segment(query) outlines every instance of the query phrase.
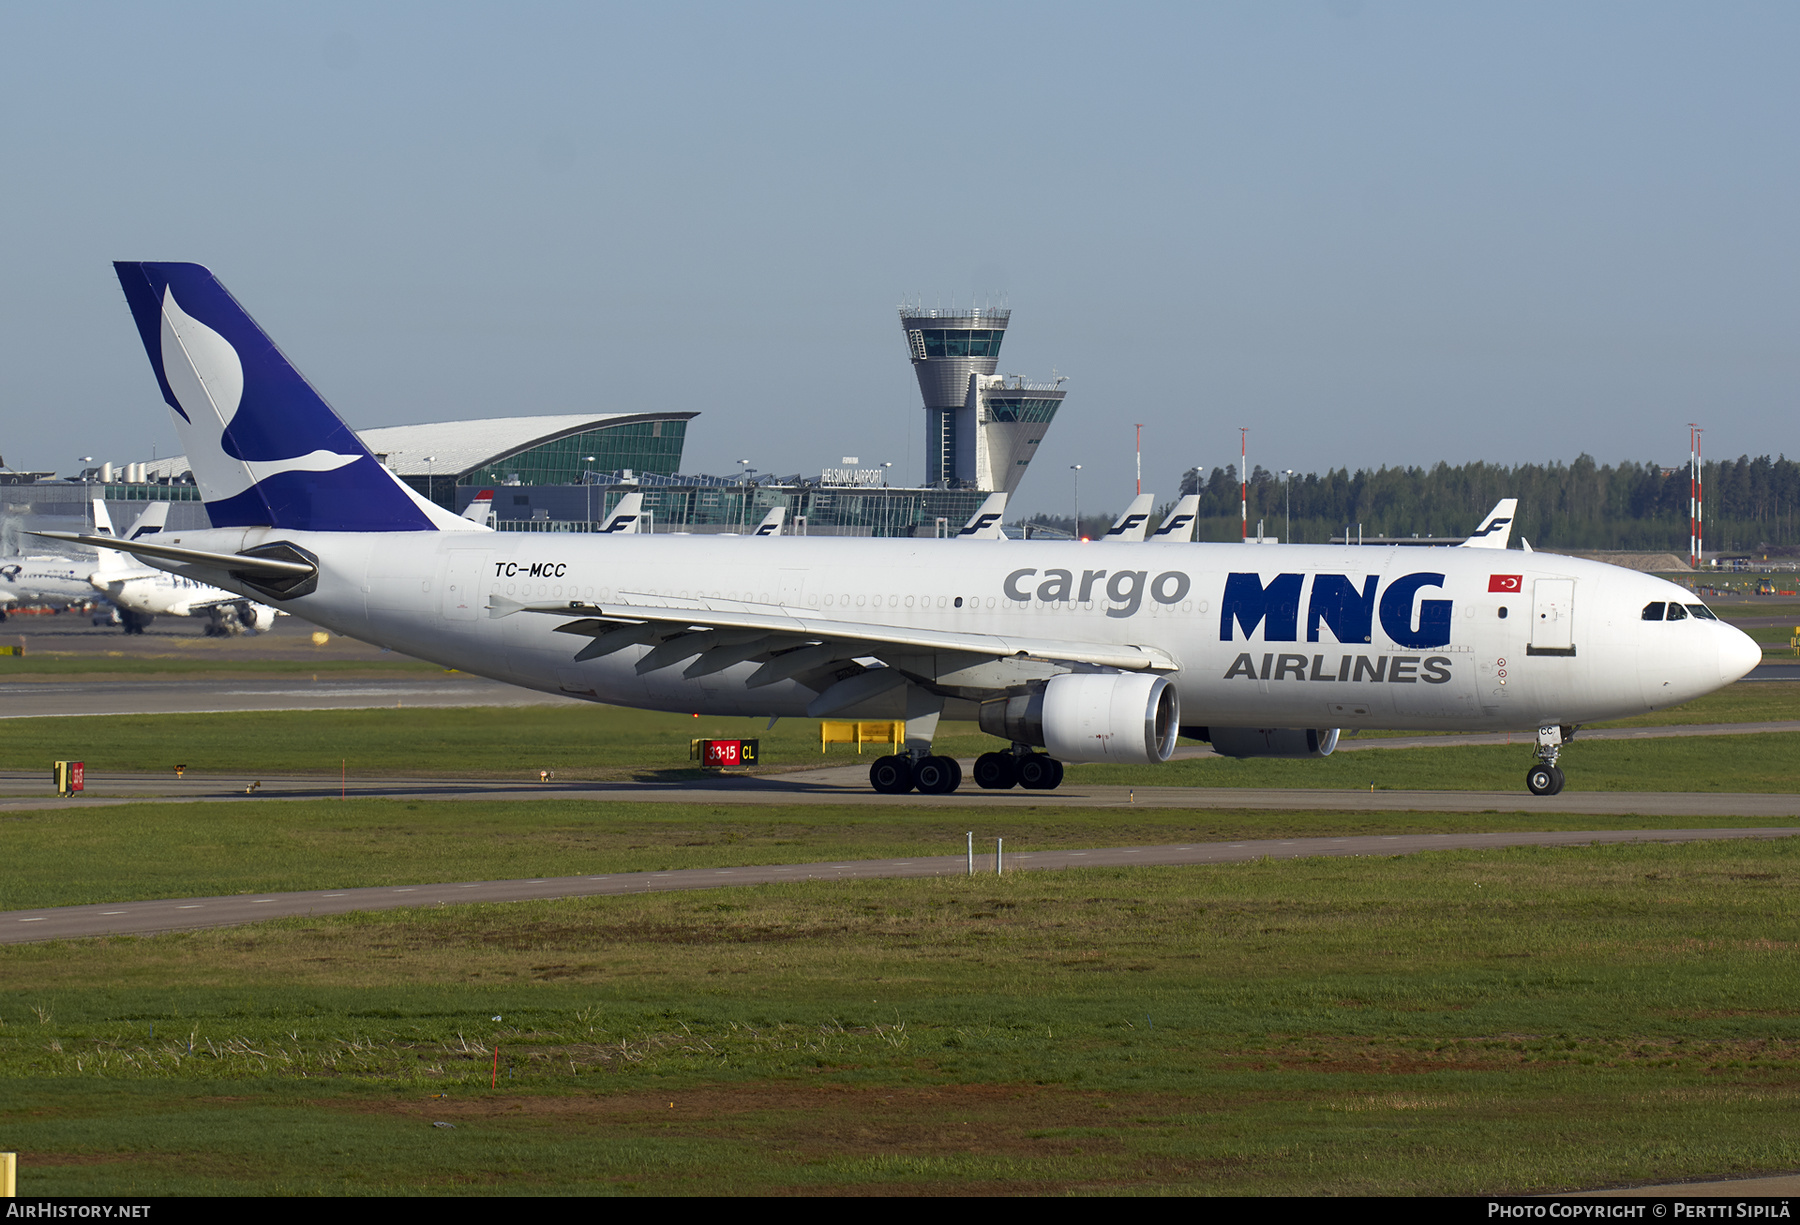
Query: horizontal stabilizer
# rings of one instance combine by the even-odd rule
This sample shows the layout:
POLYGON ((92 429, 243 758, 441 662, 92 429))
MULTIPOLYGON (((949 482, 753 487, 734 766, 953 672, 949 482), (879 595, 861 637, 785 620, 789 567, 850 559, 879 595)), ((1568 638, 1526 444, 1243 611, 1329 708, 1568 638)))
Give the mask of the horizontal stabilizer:
POLYGON ((112 537, 92 536, 75 533, 47 531, 30 534, 105 549, 125 551, 137 556, 246 574, 283 578, 300 578, 317 574, 317 566, 309 563, 266 557, 204 551, 138 541, 122 541, 112 537))

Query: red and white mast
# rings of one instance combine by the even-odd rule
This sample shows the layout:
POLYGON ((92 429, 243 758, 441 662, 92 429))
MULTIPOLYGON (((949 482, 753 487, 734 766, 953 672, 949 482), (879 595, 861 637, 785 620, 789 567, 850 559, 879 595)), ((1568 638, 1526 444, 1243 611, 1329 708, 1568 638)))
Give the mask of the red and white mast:
POLYGON ((1241 454, 1240 458, 1241 534, 1242 540, 1247 541, 1248 537, 1247 504, 1247 427, 1240 427, 1241 454))
POLYGON ((1703 465, 1701 442, 1702 428, 1695 423, 1690 423, 1690 565, 1697 570, 1701 566, 1703 554, 1703 465))

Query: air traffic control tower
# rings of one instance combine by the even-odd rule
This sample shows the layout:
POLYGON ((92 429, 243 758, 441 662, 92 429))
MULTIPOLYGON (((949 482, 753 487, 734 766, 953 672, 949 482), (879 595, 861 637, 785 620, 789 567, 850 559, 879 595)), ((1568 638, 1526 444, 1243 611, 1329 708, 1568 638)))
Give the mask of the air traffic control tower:
POLYGON ((995 375, 1000 351, 1010 319, 1010 309, 929 310, 902 306, 900 313, 926 410, 926 485, 935 487, 1014 492, 1066 394, 1059 384, 1032 384, 1016 377, 995 375))

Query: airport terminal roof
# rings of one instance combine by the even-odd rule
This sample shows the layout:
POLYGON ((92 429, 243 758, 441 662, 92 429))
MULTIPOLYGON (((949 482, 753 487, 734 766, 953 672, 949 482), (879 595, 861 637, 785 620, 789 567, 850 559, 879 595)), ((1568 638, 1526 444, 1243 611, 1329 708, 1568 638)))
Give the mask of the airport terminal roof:
MULTIPOLYGON (((521 451, 576 434, 642 422, 691 420, 697 412, 654 412, 648 413, 580 414, 507 417, 370 428, 356 431, 366 446, 400 476, 448 476, 492 464, 521 451)), ((190 470, 184 455, 153 461, 146 465, 150 478, 178 476, 190 470)))

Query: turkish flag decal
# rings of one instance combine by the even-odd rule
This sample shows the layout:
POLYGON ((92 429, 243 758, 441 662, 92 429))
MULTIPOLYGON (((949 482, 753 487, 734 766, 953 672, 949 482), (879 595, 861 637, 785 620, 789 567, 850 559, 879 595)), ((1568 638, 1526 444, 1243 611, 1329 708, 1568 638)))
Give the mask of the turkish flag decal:
POLYGON ((1488 590, 1490 592, 1499 592, 1503 593, 1518 592, 1522 589, 1522 575, 1491 575, 1488 590))

